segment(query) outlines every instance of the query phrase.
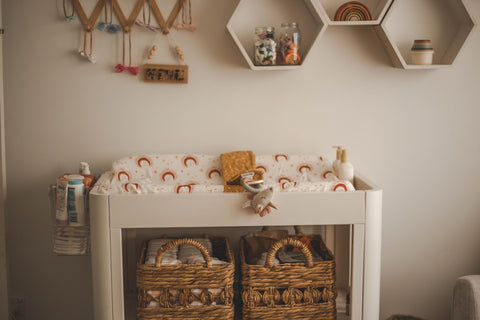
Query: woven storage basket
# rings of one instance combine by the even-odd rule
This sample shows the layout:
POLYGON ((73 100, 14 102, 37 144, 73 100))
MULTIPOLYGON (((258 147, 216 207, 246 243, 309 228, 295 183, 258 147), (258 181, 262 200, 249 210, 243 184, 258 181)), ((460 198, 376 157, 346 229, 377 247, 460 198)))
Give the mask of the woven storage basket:
POLYGON ((173 240, 160 248, 156 258, 156 265, 143 265, 148 243, 144 243, 137 265, 136 281, 138 290, 137 307, 137 319, 141 320, 160 319, 216 320, 221 319, 233 320, 234 316, 233 295, 234 269, 234 258, 227 238, 213 237, 209 239, 212 243, 213 256, 225 261, 225 264, 212 265, 210 256, 206 248, 196 240, 185 238, 173 240), (162 265, 161 262, 163 253, 177 245, 189 244, 194 246, 200 250, 206 262, 205 264, 162 265), (147 307, 152 301, 156 301, 161 305, 158 307, 147 307), (156 292, 155 297, 148 293, 149 289, 156 292), (195 301, 201 305, 191 305, 195 301))
POLYGON ((335 284, 335 261, 331 252, 325 245, 320 235, 308 236, 314 250, 322 257, 324 261, 313 262, 312 255, 306 245, 293 236, 279 240, 268 250, 265 265, 246 264, 244 239, 241 240, 241 274, 243 309, 243 320, 267 320, 271 319, 298 320, 332 320, 336 319, 336 298, 337 294, 335 284), (273 260, 278 250, 288 245, 299 248, 306 257, 306 263, 287 263, 274 265, 273 260))

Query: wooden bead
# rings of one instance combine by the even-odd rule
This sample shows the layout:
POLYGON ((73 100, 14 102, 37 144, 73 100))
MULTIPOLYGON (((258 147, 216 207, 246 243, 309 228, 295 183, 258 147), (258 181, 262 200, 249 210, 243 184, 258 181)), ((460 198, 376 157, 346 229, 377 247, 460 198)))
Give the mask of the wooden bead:
POLYGON ((153 45, 152 49, 153 51, 157 50, 157 46, 155 45, 153 45))
POLYGON ((149 55, 148 58, 150 61, 153 57, 153 55, 149 55))

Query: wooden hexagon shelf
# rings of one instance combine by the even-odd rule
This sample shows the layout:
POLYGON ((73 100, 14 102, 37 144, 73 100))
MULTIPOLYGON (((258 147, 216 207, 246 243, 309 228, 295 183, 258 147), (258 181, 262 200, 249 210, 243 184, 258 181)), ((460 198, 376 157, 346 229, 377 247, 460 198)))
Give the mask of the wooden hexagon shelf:
POLYGON ((327 23, 332 26, 344 26, 367 25, 380 25, 383 18, 394 0, 356 0, 366 6, 369 10, 372 16, 372 20, 360 21, 334 21, 335 15, 339 7, 345 3, 350 1, 348 0, 316 0, 320 11, 327 17, 327 23))
POLYGON ((472 31, 475 27, 475 22, 464 0, 395 0, 385 17, 380 26, 375 27, 377 34, 382 41, 395 67, 406 69, 433 69, 445 67, 452 65, 455 59, 467 41, 472 31), (410 50, 415 39, 427 39, 431 40, 435 52, 432 65, 412 65, 410 50))
POLYGON ((250 68, 254 70, 293 70, 302 66, 308 58, 308 53, 316 41, 323 33, 327 26, 323 17, 312 0, 240 0, 227 25, 228 30, 250 68), (300 65, 290 65, 256 66, 253 62, 253 51, 254 47, 253 40, 255 27, 264 26, 274 26, 277 31, 282 22, 297 22, 301 31, 302 40, 300 52, 303 57, 302 61, 300 65))

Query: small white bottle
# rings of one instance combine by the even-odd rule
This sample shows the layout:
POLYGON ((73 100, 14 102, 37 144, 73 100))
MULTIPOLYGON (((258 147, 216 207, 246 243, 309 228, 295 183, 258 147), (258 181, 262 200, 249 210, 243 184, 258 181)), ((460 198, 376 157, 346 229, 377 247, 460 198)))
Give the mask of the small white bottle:
POLYGON ((68 211, 68 218, 70 226, 84 226, 86 221, 85 212, 85 200, 84 193, 85 191, 83 181, 79 179, 71 179, 68 183, 67 203, 68 211))
POLYGON ((334 146, 334 148, 337 148, 336 155, 336 160, 334 161, 332 166, 334 174, 338 177, 338 170, 341 163, 342 151, 343 148, 340 146, 334 146))
POLYGON ((342 150, 341 162, 338 170, 338 174, 337 175, 340 180, 345 180, 350 181, 353 185, 354 175, 354 170, 353 166, 349 161, 348 154, 346 149, 342 150))

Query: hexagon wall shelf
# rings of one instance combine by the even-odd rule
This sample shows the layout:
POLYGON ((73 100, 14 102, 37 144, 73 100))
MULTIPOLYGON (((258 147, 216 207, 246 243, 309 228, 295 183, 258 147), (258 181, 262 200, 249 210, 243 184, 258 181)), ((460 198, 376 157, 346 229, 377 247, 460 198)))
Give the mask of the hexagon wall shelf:
POLYGON ((294 70, 301 67, 308 58, 308 53, 318 38, 322 35, 326 28, 325 18, 319 11, 313 0, 240 0, 227 25, 228 30, 250 68, 254 70, 294 70), (277 32, 282 22, 297 22, 301 31, 302 39, 300 53, 303 58, 300 65, 282 66, 284 65, 264 66, 256 66, 253 62, 253 51, 254 47, 253 40, 255 27, 264 26, 274 26, 277 32))
POLYGON ((391 6, 380 26, 374 27, 395 67, 406 69, 432 69, 446 67, 452 65, 455 59, 467 41, 476 24, 464 0, 395 0, 391 6), (432 65, 411 65, 410 49, 415 39, 431 39, 435 52, 432 65))
POLYGON ((339 7, 350 0, 316 0, 316 4, 318 5, 319 9, 323 15, 327 17, 327 23, 332 26, 344 26, 367 25, 380 25, 382 20, 389 8, 393 0, 360 0, 369 10, 372 16, 372 20, 364 21, 334 21, 335 14, 339 7))

